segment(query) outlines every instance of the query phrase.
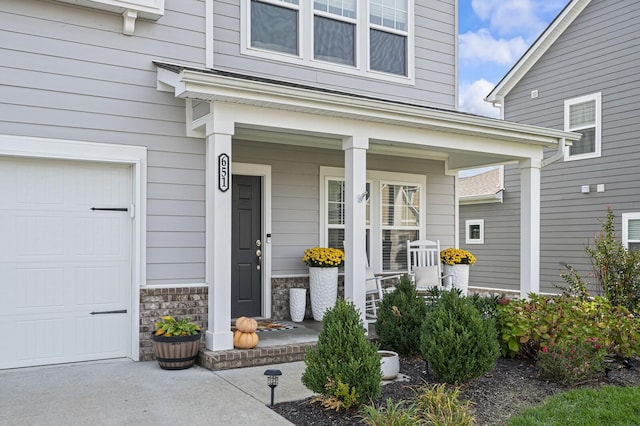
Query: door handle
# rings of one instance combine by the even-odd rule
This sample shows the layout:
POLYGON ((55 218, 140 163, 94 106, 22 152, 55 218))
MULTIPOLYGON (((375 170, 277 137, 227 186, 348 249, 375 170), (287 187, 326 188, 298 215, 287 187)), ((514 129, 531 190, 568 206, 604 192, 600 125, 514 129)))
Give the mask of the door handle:
POLYGON ((262 253, 260 249, 257 249, 256 252, 257 260, 257 264, 256 269, 259 270, 260 270, 261 266, 262 253))

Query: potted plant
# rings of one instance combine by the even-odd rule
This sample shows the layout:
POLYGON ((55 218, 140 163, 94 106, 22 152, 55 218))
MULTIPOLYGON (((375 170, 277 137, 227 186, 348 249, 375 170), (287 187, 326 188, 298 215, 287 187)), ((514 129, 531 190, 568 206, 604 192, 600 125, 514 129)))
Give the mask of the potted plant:
POLYGON ((163 369, 174 370, 190 368, 195 362, 199 351, 201 334, 200 327, 188 318, 177 320, 173 317, 168 315, 161 317, 155 324, 155 329, 151 334, 151 338, 153 342, 154 352, 159 365, 163 369))
POLYGON ((321 321, 326 310, 333 308, 337 298, 338 274, 338 268, 344 264, 345 256, 342 250, 334 248, 314 247, 306 250, 302 259, 305 264, 309 267, 309 272, 310 294, 313 318, 317 321, 321 321))
POLYGON ((440 258, 444 266, 444 274, 445 276, 449 275, 448 286, 452 286, 460 289, 463 295, 467 294, 469 278, 469 266, 474 264, 476 260, 475 256, 470 252, 466 250, 457 248, 448 248, 440 251, 440 258))

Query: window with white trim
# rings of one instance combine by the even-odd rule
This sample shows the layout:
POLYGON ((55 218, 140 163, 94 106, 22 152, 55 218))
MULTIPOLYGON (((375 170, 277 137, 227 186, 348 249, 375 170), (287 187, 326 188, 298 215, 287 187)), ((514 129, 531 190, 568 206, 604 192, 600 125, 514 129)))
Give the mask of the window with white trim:
POLYGON ((242 53, 284 62, 303 64, 307 66, 397 82, 412 84, 414 76, 412 51, 414 43, 413 26, 413 10, 414 0, 370 0, 366 2, 354 0, 317 0, 311 1, 289 0, 242 0, 242 53))
POLYGON ((369 65, 371 70, 400 75, 407 75, 408 39, 408 0, 369 0, 369 65))
POLYGON ((478 219, 474 220, 465 220, 465 242, 468 244, 484 244, 484 219, 478 219))
POLYGON ((601 94, 597 93, 589 95, 571 99, 565 101, 565 113, 564 111, 565 130, 583 134, 579 141, 574 141, 565 154, 565 160, 574 160, 598 157, 601 155, 601 94))
POLYGON ((314 59, 352 66, 356 66, 357 15, 356 0, 314 0, 314 59))
MULTIPOLYGON (((423 191, 425 183, 425 176, 371 171, 367 173, 366 226, 366 246, 371 265, 377 271, 407 271, 406 240, 419 240, 424 222, 425 211, 423 191)), ((325 167, 321 167, 323 202, 323 211, 321 215, 325 232, 321 239, 321 244, 330 247, 343 248, 345 225, 345 190, 343 170, 325 167)))
POLYGON ((294 55, 298 55, 299 50, 298 46, 299 12, 298 0, 251 0, 251 36, 250 38, 251 46, 263 49, 294 55))
POLYGON ((640 213, 622 213, 622 231, 623 245, 629 250, 640 251, 640 213))

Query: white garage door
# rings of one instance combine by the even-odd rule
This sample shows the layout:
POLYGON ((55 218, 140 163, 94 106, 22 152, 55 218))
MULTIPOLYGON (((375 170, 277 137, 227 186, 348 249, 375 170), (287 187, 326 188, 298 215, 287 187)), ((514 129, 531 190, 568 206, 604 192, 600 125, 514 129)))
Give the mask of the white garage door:
POLYGON ((0 157, 0 327, 2 338, 0 346, 0 368, 8 368, 129 356, 131 281, 131 219, 128 210, 131 203, 131 172, 128 166, 94 163, 0 157))

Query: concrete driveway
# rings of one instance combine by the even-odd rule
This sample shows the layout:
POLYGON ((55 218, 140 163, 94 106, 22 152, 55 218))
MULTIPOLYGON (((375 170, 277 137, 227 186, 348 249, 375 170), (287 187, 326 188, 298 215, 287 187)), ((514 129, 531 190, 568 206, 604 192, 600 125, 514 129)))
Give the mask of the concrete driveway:
POLYGON ((276 390, 276 402, 305 398, 311 394, 299 381, 305 365, 301 362, 214 372, 196 366, 188 370, 168 371, 160 369, 155 362, 134 362, 127 359, 5 370, 0 370, 0 425, 7 425, 194 425, 287 425, 291 424, 268 408, 270 392, 263 374, 266 368, 279 368, 284 373, 276 390))

